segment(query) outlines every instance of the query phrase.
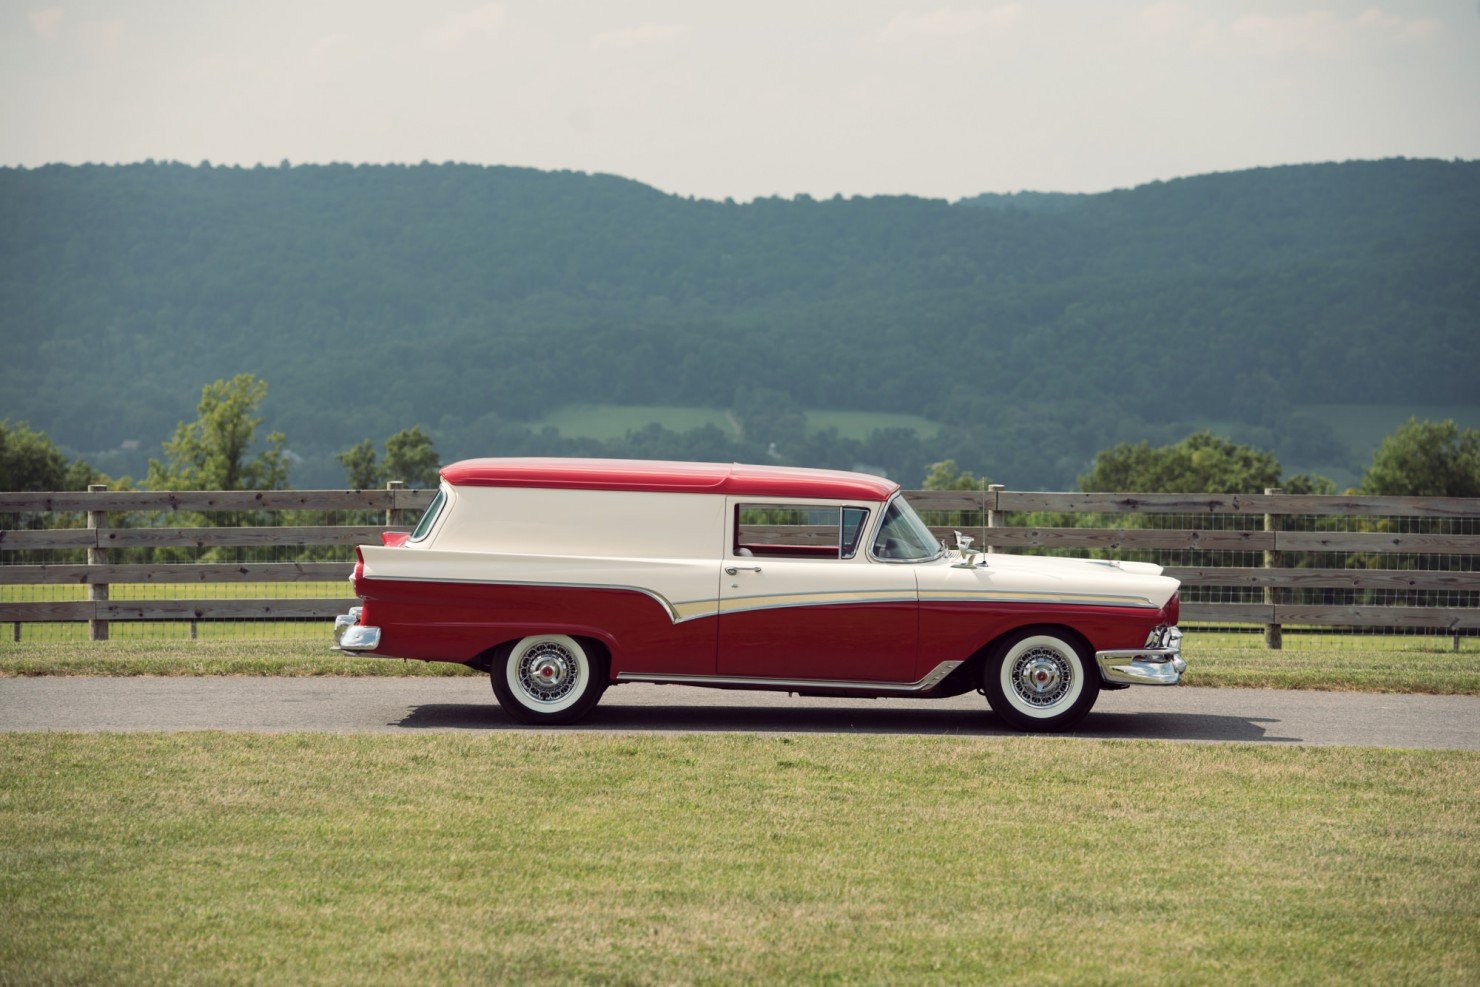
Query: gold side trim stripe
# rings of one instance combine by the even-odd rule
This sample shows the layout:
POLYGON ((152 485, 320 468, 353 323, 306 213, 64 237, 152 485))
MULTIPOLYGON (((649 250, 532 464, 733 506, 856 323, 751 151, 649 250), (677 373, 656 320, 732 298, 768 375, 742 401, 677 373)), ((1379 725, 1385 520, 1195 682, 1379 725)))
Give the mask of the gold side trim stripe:
POLYGON ((791 594, 775 594, 725 598, 720 601, 720 612, 730 612, 761 607, 822 605, 845 603, 905 602, 916 603, 916 596, 912 592, 902 596, 900 590, 880 590, 876 591, 833 591, 791 594))
POLYGON ((1035 593, 1022 593, 1003 590, 937 590, 921 593, 921 601, 942 601, 983 599, 1001 602, 1054 602, 1139 607, 1156 607, 1149 598, 1139 596, 1045 592, 1035 593))

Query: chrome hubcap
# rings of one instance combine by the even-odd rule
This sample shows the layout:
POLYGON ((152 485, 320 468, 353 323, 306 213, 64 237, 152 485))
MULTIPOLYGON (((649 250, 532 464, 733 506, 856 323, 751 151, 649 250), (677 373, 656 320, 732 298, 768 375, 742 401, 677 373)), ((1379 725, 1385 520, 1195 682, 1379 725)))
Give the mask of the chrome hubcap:
POLYGON ((533 647, 520 658, 518 677, 524 692, 533 700, 544 703, 556 702, 568 695, 576 686, 579 676, 579 667, 574 655, 561 645, 551 642, 544 642, 533 647))
POLYGON ((1037 646, 1017 658, 1012 669, 1011 682, 1014 690, 1023 701, 1037 707, 1048 707, 1062 701, 1068 693, 1073 683, 1073 670, 1067 658, 1056 650, 1037 646))

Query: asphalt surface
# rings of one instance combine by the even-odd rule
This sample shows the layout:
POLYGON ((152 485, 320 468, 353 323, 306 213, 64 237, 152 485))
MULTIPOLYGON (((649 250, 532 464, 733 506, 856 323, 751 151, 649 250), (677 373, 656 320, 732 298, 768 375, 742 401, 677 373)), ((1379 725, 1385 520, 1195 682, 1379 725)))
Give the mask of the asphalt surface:
MULTIPOLYGON (((395 733, 529 729, 509 719, 497 705, 485 678, 38 677, 0 679, 0 731, 191 731, 395 733)), ((1087 738, 1480 749, 1480 697, 1347 693, 1305 691, 1142 687, 1102 694, 1095 709, 1073 735, 1087 738)), ((1013 735, 974 694, 944 700, 799 698, 782 693, 717 690, 626 683, 610 689, 596 709, 578 726, 546 729, 682 733, 714 731, 973 735, 1013 735)))

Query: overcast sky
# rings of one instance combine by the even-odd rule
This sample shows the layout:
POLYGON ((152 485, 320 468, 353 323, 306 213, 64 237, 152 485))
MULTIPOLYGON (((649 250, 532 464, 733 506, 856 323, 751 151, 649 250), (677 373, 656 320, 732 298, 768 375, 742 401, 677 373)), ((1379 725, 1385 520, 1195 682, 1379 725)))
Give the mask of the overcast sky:
POLYGON ((951 2, 880 0, 829 2, 524 2, 335 0, 0 2, 0 164, 173 159, 216 163, 464 161, 616 173, 677 193, 711 197, 904 193, 946 197, 1023 189, 1092 191, 1195 173, 1283 163, 1384 156, 1480 158, 1480 8, 1475 0, 1319 0, 951 2))

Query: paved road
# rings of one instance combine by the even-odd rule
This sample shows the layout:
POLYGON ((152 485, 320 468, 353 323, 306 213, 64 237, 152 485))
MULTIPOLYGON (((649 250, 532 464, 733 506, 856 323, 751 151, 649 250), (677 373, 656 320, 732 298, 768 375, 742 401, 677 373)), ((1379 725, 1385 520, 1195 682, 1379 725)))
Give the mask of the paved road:
MULTIPOLYGON (((114 678, 46 677, 0 679, 0 731, 177 731, 210 729, 234 731, 398 732, 524 729, 502 714, 483 678, 114 678)), ((1219 742, 1254 742, 1480 749, 1480 697, 1375 694, 1241 689, 1134 688, 1105 694, 1077 733, 1081 737, 1219 742)), ((974 694, 947 700, 866 700, 797 698, 782 693, 742 692, 627 683, 610 690, 594 712, 574 730, 685 732, 711 731, 1003 735, 1012 733, 986 711, 984 699, 974 694)))

